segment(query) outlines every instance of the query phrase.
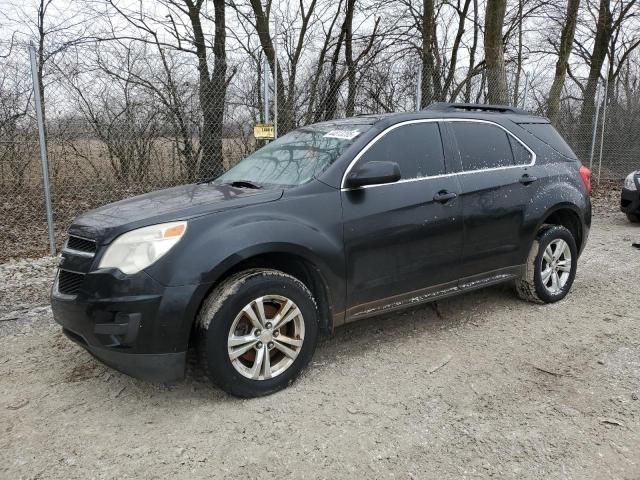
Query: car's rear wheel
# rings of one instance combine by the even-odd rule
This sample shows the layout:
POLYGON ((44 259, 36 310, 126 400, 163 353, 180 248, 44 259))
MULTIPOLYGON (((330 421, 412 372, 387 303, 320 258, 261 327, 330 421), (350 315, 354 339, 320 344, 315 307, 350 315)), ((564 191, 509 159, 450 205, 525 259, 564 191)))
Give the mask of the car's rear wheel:
POLYGON ((632 213, 628 213, 626 214, 629 221, 633 223, 637 223, 640 222, 640 215, 632 213))
POLYGON ((201 330, 199 349, 204 366, 211 380, 227 392, 240 397, 255 397, 275 392, 291 383, 309 362, 315 349, 318 332, 318 310, 312 294, 304 284, 292 276, 273 270, 253 269, 233 275, 210 294, 199 315, 198 325, 201 330))
POLYGON ((532 246, 522 278, 516 284, 518 293, 523 299, 540 303, 551 303, 563 299, 568 293, 574 281, 577 268, 577 261, 578 253, 574 237, 567 228, 557 225, 545 225, 540 230, 532 246))

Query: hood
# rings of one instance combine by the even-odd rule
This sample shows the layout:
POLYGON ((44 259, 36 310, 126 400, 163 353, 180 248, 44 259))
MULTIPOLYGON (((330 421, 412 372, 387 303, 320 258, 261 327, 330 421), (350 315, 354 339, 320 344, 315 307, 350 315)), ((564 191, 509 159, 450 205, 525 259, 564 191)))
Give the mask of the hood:
POLYGON ((87 212, 77 217, 69 229, 69 233, 88 238, 94 239, 100 244, 108 243, 116 236, 127 231, 144 226, 171 221, 183 220, 224 210, 278 200, 283 194, 283 189, 256 190, 209 183, 185 185, 161 190, 137 196, 109 204, 87 212))

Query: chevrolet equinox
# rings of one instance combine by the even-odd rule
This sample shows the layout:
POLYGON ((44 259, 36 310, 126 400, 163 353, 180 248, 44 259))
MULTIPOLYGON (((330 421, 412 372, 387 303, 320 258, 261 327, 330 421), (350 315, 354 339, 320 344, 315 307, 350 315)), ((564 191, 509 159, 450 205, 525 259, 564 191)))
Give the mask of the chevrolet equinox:
POLYGON ((217 178, 149 193, 113 203, 81 215, 70 226, 51 295, 53 314, 65 334, 106 364, 135 377, 162 382, 183 378, 189 346, 193 344, 211 380, 227 392, 244 398, 267 394, 287 386, 311 360, 319 334, 345 323, 504 282, 513 282, 521 298, 541 303, 557 302, 567 295, 575 278, 578 258, 587 240, 591 221, 590 174, 548 120, 511 107, 467 104, 436 104, 421 112, 363 116, 320 123, 297 129, 264 146, 217 178))

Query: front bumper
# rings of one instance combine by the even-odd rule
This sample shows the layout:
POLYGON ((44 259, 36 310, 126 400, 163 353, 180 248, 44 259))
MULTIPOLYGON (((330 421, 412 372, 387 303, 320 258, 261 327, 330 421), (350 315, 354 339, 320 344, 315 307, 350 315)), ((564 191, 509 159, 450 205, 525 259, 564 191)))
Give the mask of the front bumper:
POLYGON ((625 213, 640 214, 640 190, 631 190, 623 188, 621 195, 621 211, 625 213))
POLYGON ((186 359, 186 352, 155 354, 137 354, 89 345, 83 337, 64 327, 62 332, 70 339, 84 348, 93 356, 107 365, 121 372, 133 377, 148 381, 161 383, 177 381, 184 378, 186 359))
POLYGON ((85 275, 82 285, 76 295, 67 295, 59 292, 57 275, 51 294, 51 302, 54 320, 62 326, 65 335, 83 347, 102 362, 133 377, 156 382, 166 382, 178 380, 184 377, 189 336, 198 303, 197 286, 185 286, 169 287, 161 285, 143 272, 128 277, 116 270, 90 272, 85 275))

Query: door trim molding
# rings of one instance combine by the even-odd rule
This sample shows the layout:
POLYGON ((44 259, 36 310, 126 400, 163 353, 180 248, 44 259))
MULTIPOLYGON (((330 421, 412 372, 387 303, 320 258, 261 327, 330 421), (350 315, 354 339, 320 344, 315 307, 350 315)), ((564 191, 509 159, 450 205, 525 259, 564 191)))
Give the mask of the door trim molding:
POLYGON ((345 313, 345 324, 354 321, 403 309, 456 295, 462 293, 513 280, 521 276, 524 265, 503 268, 477 275, 467 277, 454 281, 400 294, 348 308, 345 313))

